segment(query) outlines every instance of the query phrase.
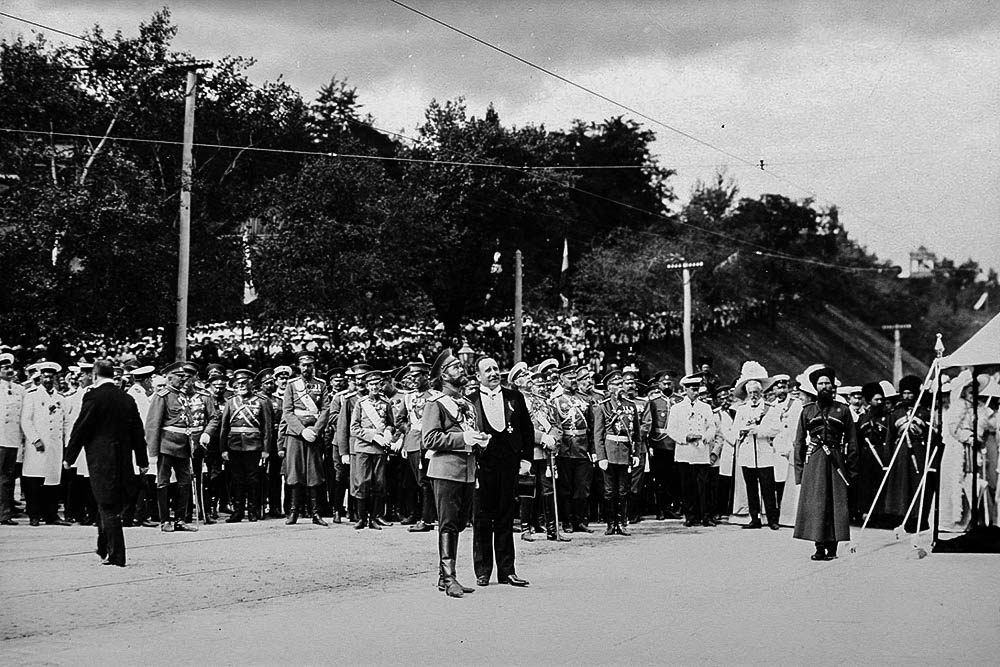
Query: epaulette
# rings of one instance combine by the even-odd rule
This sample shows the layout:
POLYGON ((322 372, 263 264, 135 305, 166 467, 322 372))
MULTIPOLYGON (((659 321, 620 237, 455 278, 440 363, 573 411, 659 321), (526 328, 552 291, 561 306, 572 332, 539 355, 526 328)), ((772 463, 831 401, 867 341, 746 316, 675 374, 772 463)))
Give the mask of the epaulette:
POLYGON ((653 390, 647 394, 646 400, 652 400, 658 398, 665 398, 659 390, 653 390))
POLYGON ((427 391, 427 398, 424 400, 430 401, 437 400, 439 397, 444 395, 443 393, 437 390, 431 389, 427 391))
POLYGON ((338 394, 343 398, 349 398, 358 394, 357 390, 346 390, 338 394))
POLYGON ((38 389, 38 386, 35 386, 28 389, 26 389, 25 393, 28 394, 34 392, 38 389))
POLYGON ((201 388, 196 388, 196 392, 195 390, 196 395, 206 396, 211 398, 212 397, 212 393, 211 392, 201 388))
POLYGON ((170 389, 166 387, 164 387, 154 392, 154 394, 161 397, 165 397, 170 393, 170 389))

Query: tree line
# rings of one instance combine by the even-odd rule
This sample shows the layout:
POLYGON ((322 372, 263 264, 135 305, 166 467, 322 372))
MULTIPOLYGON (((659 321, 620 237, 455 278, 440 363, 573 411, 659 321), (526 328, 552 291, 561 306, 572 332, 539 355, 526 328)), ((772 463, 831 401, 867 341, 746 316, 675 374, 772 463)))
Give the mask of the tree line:
MULTIPOLYGON (((708 318, 716 311, 759 313, 761 303, 790 308, 816 298, 837 303, 873 320, 915 318, 922 305, 909 298, 887 265, 848 237, 835 208, 773 194, 743 199, 735 182, 721 173, 697 185, 682 203, 670 183, 675 171, 651 154, 655 133, 627 117, 575 121, 567 128, 505 125, 492 106, 477 117, 461 99, 429 102, 421 123, 406 138, 379 130, 346 77, 334 74, 311 101, 281 79, 257 85, 248 78, 254 59, 236 54, 215 63, 202 74, 198 102, 194 154, 190 315, 192 321, 318 317, 371 324, 433 315, 454 331, 464 320, 508 314, 512 308, 514 251, 524 253, 525 307, 536 314, 557 310, 567 293, 577 313, 610 320, 625 312, 651 318, 680 308, 680 280, 668 264, 679 258, 701 259, 706 267, 695 273, 696 318, 708 318), (571 269, 568 285, 560 284, 563 241, 568 241, 571 269), (788 256, 844 267, 887 271, 847 271, 787 260, 788 256), (243 283, 251 278, 259 298, 244 305, 243 283), (569 169, 606 165, 632 168, 569 169)), ((122 333, 171 324, 174 318, 180 149, 183 120, 183 70, 169 65, 194 57, 170 47, 177 30, 166 8, 154 14, 132 37, 94 27, 80 44, 52 44, 40 36, 0 42, 0 123, 5 131, 0 147, 0 339, 24 343, 95 331, 122 333)))

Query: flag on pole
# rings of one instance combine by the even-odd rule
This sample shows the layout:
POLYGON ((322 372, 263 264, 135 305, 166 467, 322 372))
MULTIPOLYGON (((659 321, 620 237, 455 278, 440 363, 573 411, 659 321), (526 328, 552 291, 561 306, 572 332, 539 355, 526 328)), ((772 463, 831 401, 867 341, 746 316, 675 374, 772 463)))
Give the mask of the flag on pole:
POLYGON ((244 283, 243 305, 248 305, 258 298, 252 279, 251 235, 250 225, 246 225, 242 239, 242 247, 244 259, 246 276, 244 283))
POLYGON ((981 309, 986 305, 988 297, 988 291, 984 291, 984 292, 973 306, 973 309, 977 311, 981 309))
POLYGON ((570 304, 566 294, 568 286, 569 257, 568 252, 568 240, 564 237, 564 243, 559 286, 561 303, 563 309, 568 309, 570 304))

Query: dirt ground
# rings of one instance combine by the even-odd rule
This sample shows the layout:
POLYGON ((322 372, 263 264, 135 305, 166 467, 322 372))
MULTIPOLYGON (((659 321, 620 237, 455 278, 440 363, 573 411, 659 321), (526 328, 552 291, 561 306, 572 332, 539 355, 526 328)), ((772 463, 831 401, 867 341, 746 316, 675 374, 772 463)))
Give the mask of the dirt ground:
MULTIPOLYGON (((155 529, 126 528, 129 563, 127 568, 102 567, 93 551, 96 529, 79 527, 0 527, 0 663, 14 665, 55 664, 386 664, 612 664, 767 663, 790 664, 998 664, 1000 617, 1000 560, 997 556, 931 554, 920 560, 908 538, 899 542, 887 531, 866 531, 858 541, 858 554, 825 563, 810 562, 811 545, 792 539, 790 529, 745 531, 734 526, 688 529, 673 521, 643 521, 628 538, 576 534, 570 544, 518 541, 518 574, 532 582, 525 590, 494 584, 458 601, 436 591, 436 533, 410 534, 401 526, 356 532, 347 524, 326 528, 273 521, 212 526, 196 534, 164 534, 155 529)), ((461 535, 459 573, 465 584, 473 584, 470 530, 461 535)))

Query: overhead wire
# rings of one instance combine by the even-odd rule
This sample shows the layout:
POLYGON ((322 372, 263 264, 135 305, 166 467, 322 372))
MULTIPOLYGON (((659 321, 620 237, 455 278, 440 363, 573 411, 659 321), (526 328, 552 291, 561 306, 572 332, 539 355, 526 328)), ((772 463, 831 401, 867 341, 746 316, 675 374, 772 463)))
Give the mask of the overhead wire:
MULTIPOLYGON (((728 151, 604 95, 467 32, 397 0, 388 0, 395 4, 544 73, 673 132, 756 169, 758 164, 728 151)), ((646 165, 592 165, 575 167, 561 166, 557 168, 505 165, 501 163, 466 162, 340 153, 202 143, 195 143, 199 147, 234 150, 331 157, 336 158, 377 160, 475 167, 508 169, 536 176, 532 171, 563 170, 578 168, 653 168, 646 165)), ((670 217, 553 179, 546 179, 571 190, 647 215, 694 229, 703 233, 758 249, 769 256, 795 261, 806 261, 805 259, 776 252, 765 246, 692 224, 677 217, 670 217)), ((1 11, 2 16, 83 41, 94 43, 88 38, 1 11)), ((0 128, 0 131, 91 139, 100 139, 104 136, 79 133, 61 133, 0 128)), ((113 140, 128 142, 183 145, 178 141, 108 136, 113 140)), ((788 184, 815 195, 810 189, 798 185, 771 172, 771 175, 788 184)), ((399 133, 390 132, 371 126, 378 131, 403 137, 411 141, 418 141, 399 133)), ((831 267, 852 270, 859 268, 823 263, 831 267)))
MULTIPOLYGON (((784 184, 806 193, 813 198, 826 200, 829 205, 833 201, 818 195, 813 188, 806 187, 770 169, 764 160, 753 161, 731 152, 643 112, 637 109, 572 80, 554 71, 533 62, 499 46, 491 43, 458 27, 398 0, 387 0, 390 2, 430 21, 554 78, 670 131, 740 162, 745 166, 757 168, 784 184)), ((854 212, 851 213, 876 228, 882 226, 865 217, 854 212)))

